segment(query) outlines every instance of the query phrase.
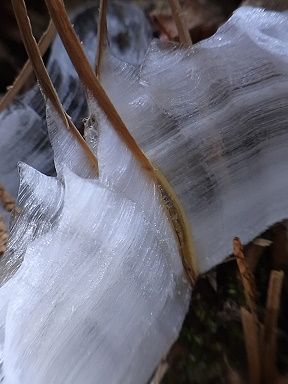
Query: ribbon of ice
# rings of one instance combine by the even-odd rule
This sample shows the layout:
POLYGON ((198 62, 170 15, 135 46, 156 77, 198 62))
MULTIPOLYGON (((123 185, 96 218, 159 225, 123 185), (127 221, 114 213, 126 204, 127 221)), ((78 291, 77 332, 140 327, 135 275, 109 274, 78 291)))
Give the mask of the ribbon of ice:
POLYGON ((139 71, 111 57, 107 57, 107 64, 103 66, 102 80, 109 96, 120 113, 128 128, 152 162, 163 172, 180 199, 189 222, 196 252, 199 271, 205 272, 221 261, 232 252, 231 242, 234 236, 239 236, 244 243, 249 242, 270 226, 288 217, 287 180, 288 169, 287 144, 288 110, 288 13, 271 12, 249 7, 241 7, 233 15, 212 37, 187 49, 181 48, 176 44, 162 44, 154 40, 139 71))
POLYGON ((30 242, 20 268, 2 289, 3 370, 5 384, 80 383, 145 383, 162 357, 178 334, 189 302, 190 288, 184 274, 176 238, 160 200, 156 186, 145 174, 105 119, 101 117, 95 103, 90 99, 90 107, 102 122, 98 130, 90 125, 87 136, 99 159, 99 179, 92 178, 80 147, 66 132, 62 122, 49 106, 47 110, 47 118, 52 145, 54 150, 57 178, 46 177, 25 165, 20 165, 23 212, 13 237, 18 238, 19 230, 24 238, 33 234, 34 240, 30 242), (46 224, 33 232, 40 220, 46 224))

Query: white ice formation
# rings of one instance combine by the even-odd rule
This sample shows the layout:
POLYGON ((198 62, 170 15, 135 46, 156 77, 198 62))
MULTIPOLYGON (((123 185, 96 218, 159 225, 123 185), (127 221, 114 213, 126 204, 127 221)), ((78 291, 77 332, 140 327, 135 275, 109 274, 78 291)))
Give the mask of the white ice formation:
POLYGON ((164 173, 180 199, 188 218, 197 256, 200 272, 205 272, 231 253, 233 236, 239 236, 245 244, 273 224, 288 217, 287 181, 288 167, 287 136, 288 116, 288 44, 287 13, 272 12, 241 6, 214 36, 187 49, 171 44, 162 44, 156 41, 152 44, 140 71, 109 56, 104 67, 103 81, 108 94, 123 118, 130 131, 153 163, 164 173))
MULTIPOLYGON (((160 359, 166 353, 179 332, 189 302, 190 288, 185 277, 174 232, 159 199, 157 187, 139 167, 132 155, 112 129, 91 98, 89 102, 91 117, 87 122, 86 137, 99 159, 99 179, 91 178, 80 149, 67 137, 63 140, 62 124, 52 110, 48 108, 49 121, 57 121, 50 132, 55 154, 57 178, 49 178, 24 165, 20 166, 21 182, 19 202, 22 211, 14 227, 9 249, 1 263, 0 316, 0 340, 2 352, 2 371, 4 384, 43 384, 146 383, 160 359)), ((231 252, 232 239, 237 234, 245 243, 274 223, 288 217, 287 181, 288 65, 288 15, 243 7, 211 38, 188 49, 168 44, 153 43, 140 70, 107 56, 102 77, 106 89, 130 130, 148 156, 167 178, 181 201, 190 224, 200 271, 205 271, 218 263, 231 252)))
POLYGON ((91 179, 80 147, 72 140, 55 113, 48 106, 47 115, 49 131, 54 152, 57 178, 48 177, 25 165, 20 166, 21 183, 19 201, 22 211, 13 231, 10 243, 10 248, 2 262, 2 274, 5 282, 0 291, 0 316, 2 336, 3 360, 2 372, 5 384, 145 383, 177 336, 189 303, 190 287, 185 277, 176 237, 161 203, 157 188, 137 163, 133 156, 97 109, 95 102, 91 98, 90 107, 93 114, 97 113, 99 129, 92 126, 87 127, 87 140, 96 151, 99 162, 99 179, 91 179))

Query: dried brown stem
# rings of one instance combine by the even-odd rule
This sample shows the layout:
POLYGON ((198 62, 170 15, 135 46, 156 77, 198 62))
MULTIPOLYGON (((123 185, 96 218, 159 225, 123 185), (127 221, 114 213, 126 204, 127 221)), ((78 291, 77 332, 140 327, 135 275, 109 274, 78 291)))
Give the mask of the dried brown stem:
POLYGON ((6 250, 7 245, 8 235, 7 229, 4 222, 3 218, 0 214, 0 256, 2 256, 6 250))
POLYGON ((102 62, 104 52, 107 41, 107 8, 108 0, 100 0, 100 4, 98 21, 97 42, 97 51, 96 62, 95 73, 99 80, 100 79, 102 62))
POLYGON ((0 185, 0 201, 3 207, 7 212, 11 212, 15 207, 15 201, 14 199, 8 192, 4 187, 5 186, 0 185))
POLYGON ((192 45, 192 41, 190 35, 189 30, 186 24, 185 20, 181 7, 179 3, 179 0, 169 0, 169 2, 172 12, 175 23, 178 31, 180 44, 181 43, 187 46, 188 46, 192 45))
POLYGON ((259 384, 261 378, 260 357, 259 342, 258 329, 257 324, 255 320, 255 316, 249 312, 249 311, 242 307, 241 310, 241 317, 244 334, 246 350, 249 368, 249 372, 250 384, 259 384))
POLYGON ((165 191, 173 203, 177 213, 177 224, 180 228, 179 234, 175 228, 178 235, 183 257, 189 268, 187 273, 193 283, 197 275, 196 260, 193 245, 185 215, 180 203, 171 187, 163 175, 156 171, 149 160, 142 151, 122 120, 120 116, 101 85, 89 63, 86 57, 81 44, 70 22, 62 0, 45 0, 48 9, 55 26, 70 58, 82 82, 90 92, 106 115, 112 125, 123 141, 134 155, 142 167, 158 184, 162 185, 165 191))
POLYGON ((241 243, 239 238, 234 238, 233 243, 233 253, 236 259, 242 282, 244 288, 245 296, 248 307, 252 313, 256 313, 256 292, 254 279, 252 274, 249 268, 243 252, 243 247, 241 243))
POLYGON ((69 117, 64 110, 53 85, 42 59, 41 53, 34 37, 33 34, 29 18, 27 12, 24 0, 12 0, 12 3, 19 28, 27 53, 43 92, 50 101, 58 114, 64 123, 66 128, 71 131, 82 147, 90 161, 91 165, 95 171, 96 176, 98 173, 98 166, 96 158, 74 125, 69 117))
MULTIPOLYGON (((0 185, 0 202, 5 210, 9 212, 10 212, 14 209, 15 205, 15 201, 2 185, 0 185)), ((3 218, 0 214, 0 256, 2 256, 6 250, 8 238, 9 237, 8 232, 3 218)))
MULTIPOLYGON (((0 102, 0 111, 3 111, 13 100, 23 87, 33 70, 30 60, 28 59, 12 85, 8 87, 6 94, 3 97, 0 102)), ((50 22, 46 30, 43 34, 39 41, 39 50, 42 56, 44 55, 51 43, 55 35, 55 28, 52 22, 50 22)))
POLYGON ((153 378, 151 382, 151 384, 161 384, 162 380, 164 377, 168 369, 168 363, 165 361, 161 361, 161 362, 157 368, 153 378))
POLYGON ((120 116, 101 85, 90 65, 86 57, 80 41, 75 32, 70 22, 62 0, 45 0, 47 6, 55 26, 80 79, 96 100, 110 121, 112 125, 117 132, 142 165, 150 174, 154 175, 154 168, 144 154, 126 127, 120 116))
POLYGON ((253 274, 258 264, 258 263, 266 248, 270 246, 272 242, 268 240, 261 238, 256 238, 254 241, 249 244, 247 248, 245 257, 247 262, 248 267, 252 274, 253 274))
POLYGON ((282 287, 283 283, 284 275, 283 271, 272 271, 270 275, 269 286, 267 295, 266 310, 264 325, 263 342, 264 353, 263 354, 263 362, 265 383, 273 383, 276 381, 277 373, 276 365, 277 343, 277 324, 279 312, 281 295, 282 287))

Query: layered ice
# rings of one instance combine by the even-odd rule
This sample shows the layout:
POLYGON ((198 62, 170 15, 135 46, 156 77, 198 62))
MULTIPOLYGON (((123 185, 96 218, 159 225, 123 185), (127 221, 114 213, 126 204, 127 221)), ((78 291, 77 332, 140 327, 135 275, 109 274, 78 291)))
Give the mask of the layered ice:
MULTIPOLYGON (((0 295, 0 335, 4 384, 99 383, 145 383, 161 358, 166 353, 178 334, 189 302, 190 289, 183 270, 177 241, 159 197, 157 187, 139 167, 133 156, 114 132, 91 96, 88 101, 90 116, 86 123, 86 139, 99 160, 99 179, 92 178, 70 136, 65 138, 57 115, 50 109, 51 140, 54 148, 57 178, 50 178, 26 166, 21 165, 20 211, 14 227, 8 252, 3 260, 0 295)), ((129 129, 149 158, 164 174, 179 197, 190 225, 190 233, 193 238, 200 272, 204 272, 223 260, 231 251, 232 238, 237 235, 246 243, 272 224, 288 217, 287 183, 288 64, 288 15, 241 7, 213 37, 190 48, 169 44, 153 43, 140 70, 107 54, 102 78, 107 91, 129 129)))
POLYGON ((99 162, 99 179, 93 179, 82 165, 80 148, 71 141, 56 113, 48 106, 48 126, 57 166, 57 178, 48 177, 25 165, 21 165, 20 212, 12 233, 9 249, 5 257, 6 273, 0 293, 0 339, 3 351, 2 375, 4 384, 132 383, 146 383, 160 360, 167 352, 179 333, 190 300, 190 288, 182 265, 178 242, 161 202, 156 185, 146 174, 100 112, 94 100, 90 98, 89 103, 91 115, 97 114, 98 120, 87 125, 86 139, 97 155, 99 162))
POLYGON ((187 49, 174 44, 162 44, 157 41, 153 42, 140 69, 136 69, 108 55, 102 77, 106 90, 129 129, 151 161, 163 172, 180 199, 189 222, 200 272, 206 271, 221 261, 232 252, 232 239, 238 235, 245 244, 250 241, 271 225, 288 217, 287 180, 288 167, 287 148, 288 100, 287 96, 288 78, 288 46, 287 13, 277 13, 241 6, 214 36, 187 49))

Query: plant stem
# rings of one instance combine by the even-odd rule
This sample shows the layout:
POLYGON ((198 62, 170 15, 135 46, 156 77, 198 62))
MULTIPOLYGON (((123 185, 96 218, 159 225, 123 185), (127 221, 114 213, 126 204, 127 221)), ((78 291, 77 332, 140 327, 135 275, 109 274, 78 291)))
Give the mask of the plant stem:
POLYGON ((58 114, 64 123, 66 128, 72 133, 85 152, 95 173, 95 176, 98 175, 98 166, 97 161, 93 153, 72 122, 70 118, 65 112, 54 87, 43 62, 42 57, 32 31, 31 24, 27 12, 24 0, 12 0, 12 3, 17 21, 21 34, 23 42, 37 78, 44 94, 50 101, 58 114))
POLYGON ((257 324, 255 320, 255 316, 247 310, 241 306, 241 318, 244 332, 244 336, 247 356, 248 361, 249 369, 250 384, 260 384, 260 374, 261 376, 259 345, 258 329, 257 324))
MULTIPOLYGON (((20 91, 27 80, 33 71, 33 68, 29 59, 28 59, 12 85, 8 87, 6 94, 3 97, 0 102, 0 111, 3 111, 13 100, 20 91)), ((42 56, 44 55, 51 43, 55 35, 55 28, 52 22, 50 22, 46 30, 40 38, 38 46, 42 56)))
POLYGON ((197 275, 196 262, 196 258, 190 229, 183 209, 175 193, 164 176, 154 168, 150 161, 140 148, 123 121, 97 78, 86 57, 81 44, 70 22, 62 0, 45 0, 48 9, 55 26, 80 79, 87 89, 95 99, 115 130, 146 172, 152 177, 156 184, 162 186, 174 207, 177 213, 177 221, 176 226, 170 214, 169 216, 178 236, 183 259, 190 268, 185 269, 188 276, 193 284, 197 275), (178 233, 177 227, 181 227, 178 233))
POLYGON ((169 2, 172 12, 173 16, 178 32, 179 36, 179 40, 183 45, 190 46, 192 45, 192 41, 190 35, 189 30, 186 24, 181 7, 179 1, 180 0, 169 0, 169 2))
POLYGON ((140 148, 133 137, 128 130, 96 76, 87 59, 80 41, 71 24, 67 14, 62 0, 45 0, 48 9, 55 26, 80 79, 96 100, 100 107, 104 112, 114 128, 119 135, 127 145, 128 147, 145 169, 152 175, 154 175, 154 169, 152 165, 140 148))
POLYGON ((277 371, 276 366, 277 344, 277 322, 279 313, 281 294, 284 277, 284 271, 277 271, 273 270, 270 275, 269 286, 267 295, 266 310, 264 323, 263 342, 264 353, 263 354, 264 380, 266 384, 274 383, 276 379, 277 371))
POLYGON ((100 0, 100 4, 98 21, 97 42, 97 51, 96 62, 95 73, 98 79, 100 80, 102 60, 106 44, 107 44, 107 8, 108 0, 100 0))
POLYGON ((252 313, 256 314, 256 310, 255 285, 254 277, 250 271, 244 255, 243 248, 239 238, 236 237, 233 241, 233 253, 236 259, 242 282, 246 299, 246 302, 251 312, 252 313))

